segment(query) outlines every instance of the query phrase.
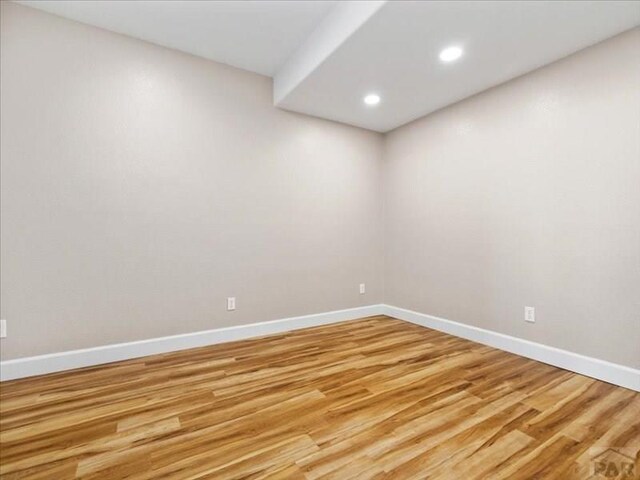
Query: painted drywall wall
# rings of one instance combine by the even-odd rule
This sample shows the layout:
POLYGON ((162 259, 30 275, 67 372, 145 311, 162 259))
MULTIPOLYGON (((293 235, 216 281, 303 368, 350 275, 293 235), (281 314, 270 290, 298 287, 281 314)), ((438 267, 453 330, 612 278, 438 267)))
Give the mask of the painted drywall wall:
POLYGON ((640 367, 640 66, 640 29, 636 29, 388 133, 385 139, 385 303, 519 337, 636 368, 640 367), (524 323, 524 306, 536 307, 536 324, 524 323))
POLYGON ((2 2, 1 53, 1 205, 2 317, 8 321, 8 336, 1 344, 2 360, 379 303, 382 299, 381 135, 273 108, 271 79, 64 19, 8 2, 2 2), (227 296, 237 297, 237 311, 226 312, 227 296), (367 294, 359 295, 359 283, 366 283, 367 294))
POLYGON ((640 174, 640 72, 637 60, 640 41, 637 29, 389 133, 385 138, 377 134, 272 108, 270 79, 2 1, 0 166, 2 175, 2 313, 10 335, 0 343, 3 360, 384 302, 634 367, 640 367, 640 200, 637 185, 640 174), (537 323, 523 322, 524 305, 536 306, 537 323), (226 313, 226 296, 237 296, 238 310, 226 313), (357 294, 360 282, 367 283, 367 295, 357 294))

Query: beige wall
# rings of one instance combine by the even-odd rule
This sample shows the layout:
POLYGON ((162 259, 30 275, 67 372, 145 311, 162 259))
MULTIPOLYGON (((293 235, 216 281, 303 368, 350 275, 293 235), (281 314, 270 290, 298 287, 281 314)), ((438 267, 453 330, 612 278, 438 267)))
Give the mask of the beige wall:
POLYGON ((386 240, 385 295, 386 303, 454 320, 630 366, 640 368, 640 34, 637 29, 391 132, 385 139, 386 240), (536 307, 536 324, 523 322, 524 305, 536 307))
POLYGON ((1 75, 2 245, 2 317, 7 319, 9 336, 1 341, 2 359, 7 359, 379 303, 382 299, 381 138, 380 134, 274 109, 270 79, 2 1, 1 75), (237 311, 226 313, 226 296, 237 296, 237 311), (367 284, 367 295, 359 295, 358 284, 367 284))
POLYGON ((9 337, 2 340, 2 359, 7 359, 385 302, 631 366, 640 368, 640 65, 637 61, 640 31, 628 33, 415 122, 383 137, 363 130, 277 110, 272 105, 269 79, 2 1, 1 129, 2 191, 2 318, 8 319, 9 337), (536 306, 537 324, 523 322, 523 306, 536 306), (225 312, 225 297, 237 296, 238 311, 225 312), (367 283, 367 295, 357 294, 360 282, 367 283))

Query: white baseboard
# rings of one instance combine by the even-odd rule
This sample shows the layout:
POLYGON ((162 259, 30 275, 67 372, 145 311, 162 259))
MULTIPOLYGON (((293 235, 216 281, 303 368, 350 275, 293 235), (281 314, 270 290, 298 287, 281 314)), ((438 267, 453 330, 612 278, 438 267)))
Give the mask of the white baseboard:
POLYGON ((640 370, 571 352, 484 329, 421 313, 388 305, 383 305, 383 314, 399 319, 503 350, 600 380, 640 392, 640 370))
POLYGON ((4 361, 0 362, 0 381, 10 380, 108 363, 151 355, 199 347, 289 331, 382 314, 382 305, 367 306, 250 324, 131 342, 96 347, 4 361))
POLYGON ((382 314, 490 346, 640 392, 640 370, 616 364, 484 329, 409 310, 387 305, 367 306, 263 322, 138 341, 17 359, 0 362, 0 381, 10 380, 108 363, 152 355, 245 339, 382 314))

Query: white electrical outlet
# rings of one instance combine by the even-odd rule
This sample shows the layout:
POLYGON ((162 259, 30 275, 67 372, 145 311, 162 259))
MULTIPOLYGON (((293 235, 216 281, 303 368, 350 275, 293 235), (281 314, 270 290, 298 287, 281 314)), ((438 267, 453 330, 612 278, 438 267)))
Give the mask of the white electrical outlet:
POLYGON ((236 309, 236 298, 234 297, 228 297, 227 300, 227 309, 228 311, 232 311, 236 309))
POLYGON ((529 307, 525 306, 525 318, 524 318, 526 322, 535 323, 535 308, 533 307, 529 307))
POLYGON ((359 286, 359 293, 361 294, 365 294, 366 292, 366 287, 364 283, 361 283, 359 286))
POLYGON ((7 326, 6 321, 7 320, 4 319, 0 320, 0 338, 6 338, 7 334, 7 326))

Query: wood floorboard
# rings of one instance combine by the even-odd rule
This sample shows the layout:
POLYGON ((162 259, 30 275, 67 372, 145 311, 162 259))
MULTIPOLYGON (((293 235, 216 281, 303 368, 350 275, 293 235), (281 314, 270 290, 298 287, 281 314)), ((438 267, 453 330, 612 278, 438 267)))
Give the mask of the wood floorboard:
POLYGON ((298 480, 399 479, 640 479, 640 394, 551 366, 385 316, 378 316, 266 337, 160 355, 0 384, 0 478, 5 479, 288 479, 298 480), (594 472, 605 467, 626 472, 627 476, 604 476, 594 472))

